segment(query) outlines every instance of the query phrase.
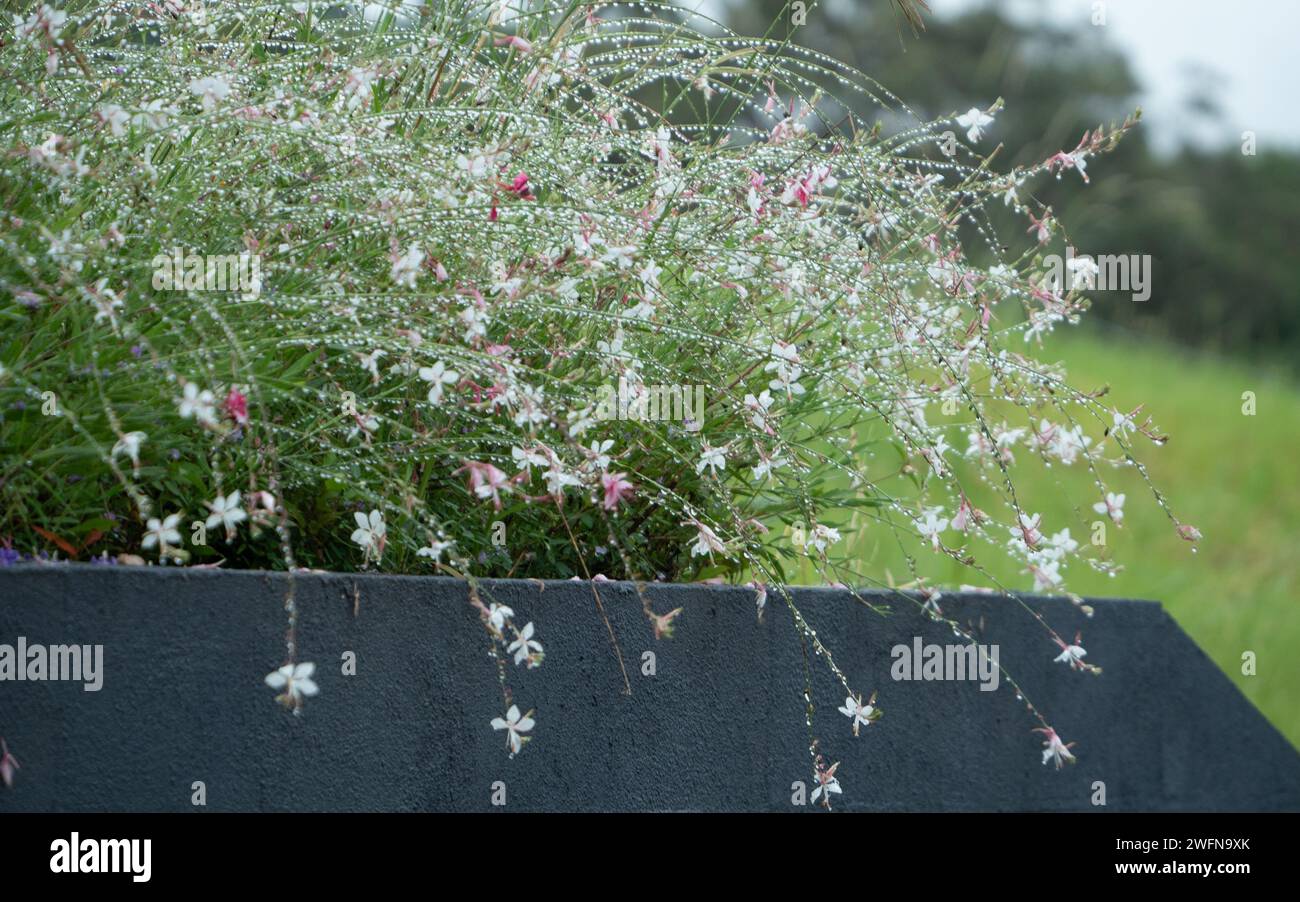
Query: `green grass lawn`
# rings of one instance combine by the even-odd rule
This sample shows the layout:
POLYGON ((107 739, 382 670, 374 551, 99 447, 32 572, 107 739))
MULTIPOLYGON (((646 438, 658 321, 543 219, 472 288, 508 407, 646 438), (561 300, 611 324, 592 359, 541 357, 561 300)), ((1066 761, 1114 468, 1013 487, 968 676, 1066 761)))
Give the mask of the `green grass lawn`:
MULTIPOLYGON (((1293 652, 1300 640, 1300 569, 1296 542, 1300 535, 1300 480, 1296 476, 1300 434, 1300 386, 1284 375, 1160 345, 1078 332, 1054 338, 1039 356, 1066 363, 1072 385, 1085 391, 1111 385, 1110 404, 1127 411, 1141 403, 1170 441, 1160 448, 1138 437, 1133 448, 1182 521, 1199 527, 1204 535, 1197 551, 1176 536, 1173 526, 1134 470, 1101 469, 1110 490, 1127 493, 1123 529, 1112 529, 1108 544, 1124 571, 1112 578, 1074 563, 1066 572, 1069 589, 1083 595, 1105 595, 1157 600, 1292 742, 1300 746, 1300 658, 1293 652), (1256 676, 1242 675, 1242 656, 1247 650, 1256 654, 1256 676), (1255 392, 1258 413, 1242 415, 1242 394, 1255 392)), ((1019 453, 1025 464, 1012 471, 1024 509, 1041 513, 1052 532, 1067 525, 1078 540, 1088 542, 1087 522, 1097 519, 1088 507, 1097 494, 1084 467, 1037 467, 1028 451, 1019 453)), ((845 531, 851 547, 844 550, 870 573, 906 580, 906 567, 888 530, 867 528, 845 531)), ((1009 586, 1028 591, 1033 581, 985 553, 981 562, 1009 586)), ((954 561, 934 582, 946 585, 982 582, 954 561)), ((1094 650, 1098 665, 1106 666, 1104 649, 1094 650)))
MULTIPOLYGON (((1184 522, 1196 525, 1205 534, 1196 555, 1180 540, 1135 473, 1114 473, 1109 479, 1129 494, 1123 533, 1113 541, 1116 557, 1127 569, 1113 580, 1075 567, 1073 589, 1084 594, 1110 594, 1158 600, 1246 694, 1295 744, 1300 744, 1300 660, 1293 651, 1300 640, 1300 566, 1296 565, 1300 535, 1300 478, 1296 478, 1300 433, 1300 386, 1282 375, 1204 355, 1193 355, 1156 344, 1104 341, 1097 337, 1064 336, 1048 349, 1067 363, 1073 384, 1085 389, 1110 383, 1115 406, 1126 410, 1144 401, 1158 426, 1172 437, 1163 448, 1148 447, 1141 452, 1154 482, 1165 493, 1184 522), (1243 652, 1256 652, 1256 676, 1241 675, 1243 652), (1243 392, 1254 391, 1257 408, 1255 416, 1242 415, 1243 392)), ((1053 486, 1026 484, 1048 509, 1053 486)), ((1082 473, 1071 472, 1069 478, 1082 480, 1082 473)))

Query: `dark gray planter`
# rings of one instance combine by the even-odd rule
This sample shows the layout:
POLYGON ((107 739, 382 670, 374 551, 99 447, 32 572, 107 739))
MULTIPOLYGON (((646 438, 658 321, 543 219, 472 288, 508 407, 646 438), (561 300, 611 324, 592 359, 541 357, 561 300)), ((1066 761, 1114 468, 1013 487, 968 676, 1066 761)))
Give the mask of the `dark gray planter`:
MULTIPOLYGON (((0 811, 190 810, 193 782, 205 783, 208 810, 492 810, 493 783, 506 784, 506 810, 792 810, 792 783, 812 778, 803 701, 804 659, 791 616, 775 594, 760 625, 751 590, 659 584, 648 589, 658 612, 684 605, 675 639, 656 642, 631 584, 600 583, 601 597, 626 659, 633 692, 629 697, 588 583, 495 581, 490 591, 536 625, 548 657, 539 670, 510 669, 518 703, 538 711, 534 738, 514 760, 489 722, 503 707, 484 632, 462 582, 436 578, 303 574, 298 579, 300 659, 316 662, 321 693, 295 718, 278 707, 262 678, 282 661, 284 574, 70 565, 0 569, 0 644, 103 644, 105 682, 98 693, 64 682, 0 682, 0 730, 21 765, 12 790, 0 789, 0 811), (358 673, 341 675, 343 652, 356 652, 358 673), (656 652, 657 673, 641 675, 644 651, 656 652)), ((1066 600, 1031 601, 1064 635, 1082 627, 1090 656, 1106 669, 1100 677, 1068 671, 1041 630, 1013 602, 989 596, 944 596, 945 612, 986 629, 983 641, 1000 645, 1002 662, 1066 740, 1077 740, 1078 763, 1059 772, 1041 763, 1039 736, 1011 686, 983 693, 974 682, 893 682, 890 649, 897 644, 953 641, 951 633, 896 598, 874 596, 895 611, 886 618, 868 611, 843 591, 806 589, 796 599, 857 689, 878 692, 885 718, 852 737, 840 689, 821 662, 812 660, 817 734, 845 789, 835 807, 850 810, 1300 810, 1300 757, 1156 603, 1099 599, 1089 620, 1066 600), (1094 781, 1105 782, 1107 808, 1093 807, 1094 781)))

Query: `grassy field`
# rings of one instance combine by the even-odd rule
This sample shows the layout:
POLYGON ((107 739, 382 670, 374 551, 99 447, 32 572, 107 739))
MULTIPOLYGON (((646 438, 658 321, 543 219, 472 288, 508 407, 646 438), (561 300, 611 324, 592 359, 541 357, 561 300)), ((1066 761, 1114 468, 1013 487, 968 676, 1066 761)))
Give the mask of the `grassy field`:
MULTIPOLYGON (((1157 599, 1245 693, 1293 743, 1300 745, 1300 657, 1293 652, 1300 641, 1300 483, 1296 459, 1300 448, 1300 385, 1283 375, 1155 344, 1076 333, 1052 339, 1041 359, 1065 361, 1072 385, 1085 390, 1111 385, 1110 402, 1126 411, 1141 403, 1170 441, 1162 448, 1140 440, 1134 449, 1183 522, 1198 526, 1205 536, 1197 551, 1176 536, 1173 527, 1135 471, 1103 470, 1108 485, 1128 495, 1123 528, 1108 541, 1124 571, 1112 578, 1076 565, 1068 570, 1068 585, 1078 594, 1157 599), (1250 650, 1257 656, 1256 676, 1242 675, 1242 654, 1250 650), (1258 413, 1244 416, 1242 394, 1254 391, 1258 413)), ((1025 509, 1043 513, 1045 524, 1070 526, 1074 537, 1087 542, 1086 522, 1097 518, 1074 504, 1096 495, 1085 470, 1077 467, 1047 470, 1027 465, 1016 469, 1017 489, 1025 509)), ((891 536, 868 528, 845 534, 855 544, 847 552, 873 573, 906 573, 891 536)), ((984 561, 1008 586, 1028 590, 1031 582, 1008 565, 984 561)), ((980 582, 955 562, 939 582, 951 585, 980 582)))
POLYGON ((1117 544, 1116 557, 1127 569, 1115 579, 1079 571, 1073 588, 1085 594, 1116 594, 1159 600, 1259 708, 1293 741, 1300 746, 1300 658, 1293 652, 1300 639, 1300 477, 1296 474, 1300 444, 1300 386, 1285 377, 1207 356, 1197 356, 1155 345, 1070 337, 1051 349, 1068 364, 1074 383, 1082 387, 1110 383, 1115 404, 1123 410, 1143 401, 1171 442, 1143 453, 1154 482, 1166 493, 1184 521, 1198 526, 1205 535, 1197 554, 1171 534, 1170 524, 1134 474, 1115 474, 1129 495, 1124 534, 1117 544), (1242 676, 1242 653, 1248 650, 1257 654, 1257 675, 1242 676), (1244 416, 1242 394, 1254 391, 1257 407, 1255 416, 1244 416))

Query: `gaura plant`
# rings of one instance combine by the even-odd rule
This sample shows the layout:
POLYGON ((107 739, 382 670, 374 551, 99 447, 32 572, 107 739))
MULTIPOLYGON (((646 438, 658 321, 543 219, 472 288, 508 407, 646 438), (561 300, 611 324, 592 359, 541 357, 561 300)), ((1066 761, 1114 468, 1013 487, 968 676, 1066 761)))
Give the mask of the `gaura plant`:
MULTIPOLYGON (((3 45, 0 400, 5 564, 25 549, 104 562, 281 569, 290 572, 285 660, 266 680, 295 713, 319 689, 297 646, 292 574, 308 568, 464 576, 498 664, 505 714, 489 721, 513 755, 529 740, 536 713, 516 704, 507 674, 544 660, 536 627, 492 599, 481 577, 584 578, 603 617, 599 580, 716 580, 751 586, 760 618, 774 596, 803 639, 810 738, 812 662, 844 686, 848 737, 880 717, 875 695, 858 690, 787 589, 794 581, 889 588, 973 644, 968 629, 946 615, 926 570, 954 560, 1040 625, 1064 672, 1100 671, 983 564, 1010 555, 1034 591, 1064 593, 1070 567, 1112 568, 1106 551, 1043 519, 1015 490, 1016 457, 1090 469, 1098 494, 1080 501, 1119 526, 1125 497, 1107 489, 1106 467, 1141 467, 1129 447, 1139 437, 1163 441, 1140 411, 1117 411, 1029 355, 1039 338, 1083 313, 1087 295, 1042 277, 1042 253, 1065 236, 1034 188, 1044 178, 1095 178, 1093 163, 1135 120, 1085 133, 1077 145, 1030 167, 999 173, 985 153, 1001 102, 927 123, 861 73, 785 41, 739 37, 700 15, 664 5, 446 1, 425 5, 164 2, 43 4, 9 24, 3 45), (843 553, 845 535, 866 532, 904 548, 911 578, 902 584, 843 553), (1026 224, 1000 238, 991 212, 1026 224), (854 111, 871 108, 888 129, 854 111)), ((1016 686, 1049 762, 1073 761, 1070 748, 1016 686)), ((809 738, 818 802, 841 790, 836 768, 809 738)), ((670 634, 681 611, 659 613, 641 592, 656 637, 670 634)), ((1199 538, 1152 491, 1184 539, 1199 538)))

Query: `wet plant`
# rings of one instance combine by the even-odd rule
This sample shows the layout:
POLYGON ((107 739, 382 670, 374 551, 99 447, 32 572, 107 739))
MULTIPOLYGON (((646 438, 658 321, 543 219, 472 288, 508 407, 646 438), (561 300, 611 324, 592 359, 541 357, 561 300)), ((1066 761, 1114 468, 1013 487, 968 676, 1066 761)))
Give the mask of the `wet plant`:
MULTIPOLYGON (((795 580, 889 588, 971 641, 925 574, 935 556, 969 567, 971 584, 1008 593, 1012 610, 1037 619, 1065 677, 1101 670, 1014 593, 1023 588, 1064 594, 1069 567, 1110 567, 1105 547, 1040 518, 1015 489, 1017 459, 1091 470, 1103 528, 1121 526, 1124 497, 1106 489, 1108 467, 1141 467, 1131 444, 1164 439, 1141 411, 1117 411, 1032 355, 1037 339, 1083 314, 1088 296, 1043 277, 1042 258, 1065 231, 1033 193, 1037 179, 1099 176, 1094 163, 1136 120, 1098 128, 1038 165, 1000 173, 987 149, 1001 103, 927 123, 865 75, 787 42, 737 36, 699 15, 658 3, 191 3, 41 5, 15 20, 1 50, 0 229, 0 531, 10 552, 124 563, 450 574, 467 578, 501 675, 505 716, 492 721, 512 755, 529 740, 535 714, 514 704, 506 672, 542 663, 542 643, 478 582, 493 576, 590 580, 600 613, 600 578, 748 583, 762 617, 777 603, 791 616, 808 655, 810 760, 825 803, 840 786, 813 733, 812 661, 842 685, 854 737, 880 717, 787 590, 795 580), (846 531, 869 531, 905 549, 911 572, 898 579, 836 553, 846 531), (999 585, 980 561, 1008 554, 1022 566, 1024 586, 999 585), (1026 233, 998 236, 985 211, 994 203, 1024 218, 1026 233), (873 106, 878 122, 849 110, 873 106)), ((266 679, 293 711, 318 690, 295 644, 296 607, 290 592, 285 664, 266 679)), ((1056 764, 1073 758, 1042 714, 1020 695, 1056 764)), ((657 613, 644 601, 657 637, 670 634, 679 612, 657 613)), ((1200 537, 1152 491, 1183 539, 1200 537)))

